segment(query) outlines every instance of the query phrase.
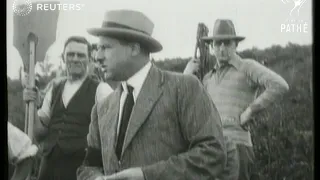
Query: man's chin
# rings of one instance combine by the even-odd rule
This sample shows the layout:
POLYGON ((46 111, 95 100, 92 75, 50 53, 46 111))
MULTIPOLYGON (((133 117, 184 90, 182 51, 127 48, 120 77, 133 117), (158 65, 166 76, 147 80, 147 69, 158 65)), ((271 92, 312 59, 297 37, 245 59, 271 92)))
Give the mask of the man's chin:
POLYGON ((121 74, 119 74, 108 72, 106 74, 105 72, 105 76, 104 74, 106 80, 116 81, 120 82, 118 81, 124 81, 128 79, 126 78, 121 74))
POLYGON ((228 57, 218 57, 218 59, 217 57, 218 61, 223 62, 227 62, 231 59, 228 57))
POLYGON ((103 73, 104 75, 105 80, 110 80, 115 81, 116 77, 113 73, 109 72, 105 72, 103 73))
POLYGON ((84 77, 86 75, 84 73, 78 74, 75 73, 73 74, 74 73, 70 74, 71 78, 74 80, 78 80, 84 77))

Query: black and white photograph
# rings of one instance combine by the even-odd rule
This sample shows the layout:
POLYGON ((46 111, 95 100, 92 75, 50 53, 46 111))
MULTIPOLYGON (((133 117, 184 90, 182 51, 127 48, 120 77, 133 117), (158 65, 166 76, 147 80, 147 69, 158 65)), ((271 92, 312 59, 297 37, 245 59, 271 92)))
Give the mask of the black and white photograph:
POLYGON ((313 1, 305 0, 153 0, 7 0, 6 32, 7 102, 8 111, 7 122, 7 152, 8 180, 314 180, 313 37, 313 1))

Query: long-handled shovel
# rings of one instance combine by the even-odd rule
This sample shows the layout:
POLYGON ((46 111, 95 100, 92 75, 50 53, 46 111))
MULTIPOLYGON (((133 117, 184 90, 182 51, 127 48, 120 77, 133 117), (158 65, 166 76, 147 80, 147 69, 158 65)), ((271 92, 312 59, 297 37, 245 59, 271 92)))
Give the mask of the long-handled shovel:
MULTIPOLYGON (((27 38, 27 41, 29 45, 29 75, 28 84, 30 88, 35 88, 35 70, 34 68, 36 60, 35 58, 36 46, 38 42, 38 38, 35 33, 31 32, 30 32, 27 38)), ((25 130, 28 135, 32 140, 33 138, 33 127, 35 115, 35 110, 36 110, 34 101, 31 101, 26 104, 26 112, 25 130)), ((29 176, 28 175, 27 180, 30 180, 30 173, 29 176)))

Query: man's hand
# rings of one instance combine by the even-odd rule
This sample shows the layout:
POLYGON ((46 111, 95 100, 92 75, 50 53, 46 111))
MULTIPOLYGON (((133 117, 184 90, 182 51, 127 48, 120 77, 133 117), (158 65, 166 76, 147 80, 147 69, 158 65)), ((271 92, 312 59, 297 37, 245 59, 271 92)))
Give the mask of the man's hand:
POLYGON ((23 99, 26 103, 27 102, 33 101, 38 102, 39 94, 37 90, 38 89, 34 89, 30 87, 28 82, 29 76, 27 73, 25 73, 21 80, 22 86, 24 87, 23 94, 23 99))
POLYGON ((23 74, 21 76, 21 83, 23 87, 27 87, 29 82, 29 75, 27 73, 23 72, 23 74))
POLYGON ((24 87, 23 94, 23 100, 26 102, 34 101, 36 104, 37 105, 39 104, 40 100, 40 95, 37 89, 32 88, 28 87, 26 87, 25 89, 24 87))
POLYGON ((252 116, 252 112, 251 108, 248 108, 241 114, 240 119, 240 125, 246 130, 248 130, 246 126, 249 121, 250 119, 251 121, 252 116))
POLYGON ((143 173, 141 168, 130 168, 114 174, 105 177, 104 180, 145 180, 144 177, 143 173))
POLYGON ((200 64, 200 60, 198 59, 191 59, 186 66, 183 73, 186 74, 193 74, 199 71, 200 64))

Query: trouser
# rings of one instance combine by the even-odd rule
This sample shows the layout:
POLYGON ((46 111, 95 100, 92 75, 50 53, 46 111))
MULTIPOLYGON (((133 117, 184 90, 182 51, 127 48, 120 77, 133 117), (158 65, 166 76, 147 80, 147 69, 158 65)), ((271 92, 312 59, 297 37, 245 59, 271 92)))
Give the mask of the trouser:
POLYGON ((255 160, 253 148, 251 147, 239 144, 237 144, 237 148, 239 157, 240 164, 239 175, 239 180, 259 180, 259 176, 257 172, 257 170, 254 163, 255 160))
POLYGON ((235 144, 231 140, 226 137, 225 138, 225 142, 227 153, 227 161, 226 166, 221 174, 214 180, 238 180, 239 172, 239 157, 237 148, 235 144))
POLYGON ((44 156, 41 161, 40 170, 38 178, 38 180, 75 180, 77 179, 76 174, 77 168, 80 167, 84 159, 85 155, 85 150, 80 150, 73 153, 66 153, 61 150, 58 146, 55 146, 52 151, 48 156, 44 156))

